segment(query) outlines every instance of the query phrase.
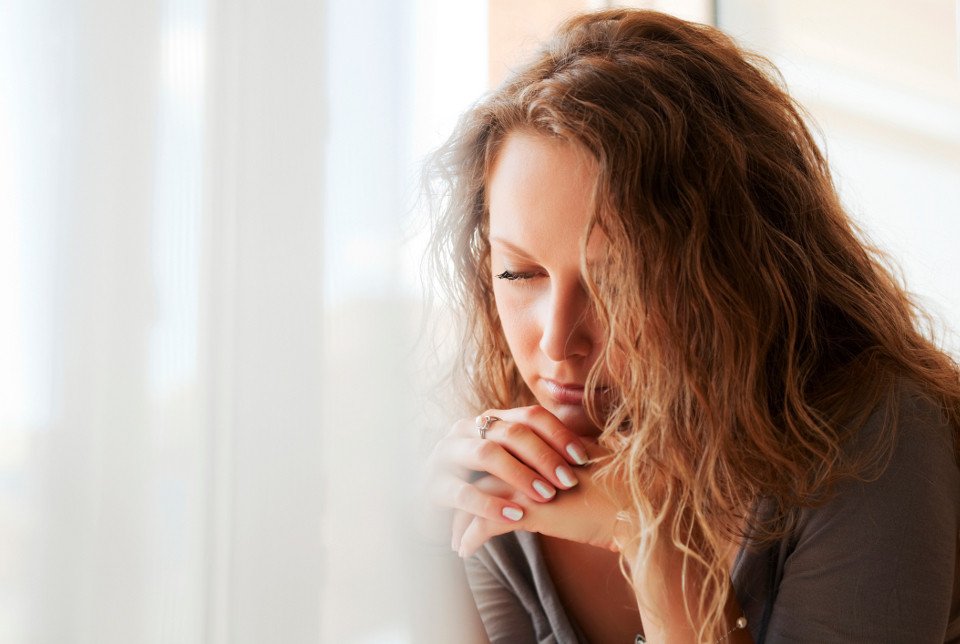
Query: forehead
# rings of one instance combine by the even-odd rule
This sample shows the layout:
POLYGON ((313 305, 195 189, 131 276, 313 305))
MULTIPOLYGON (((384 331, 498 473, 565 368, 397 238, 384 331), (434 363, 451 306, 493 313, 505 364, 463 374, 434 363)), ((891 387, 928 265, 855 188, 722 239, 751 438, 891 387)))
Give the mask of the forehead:
MULTIPOLYGON (((598 172, 595 159, 581 147, 563 140, 521 130, 507 135, 488 173, 487 194, 490 221, 489 230, 492 244, 497 247, 496 240, 501 239, 538 255, 573 255, 579 260, 579 244, 594 208, 593 194, 598 172)), ((590 247, 595 246, 592 237, 590 247)))

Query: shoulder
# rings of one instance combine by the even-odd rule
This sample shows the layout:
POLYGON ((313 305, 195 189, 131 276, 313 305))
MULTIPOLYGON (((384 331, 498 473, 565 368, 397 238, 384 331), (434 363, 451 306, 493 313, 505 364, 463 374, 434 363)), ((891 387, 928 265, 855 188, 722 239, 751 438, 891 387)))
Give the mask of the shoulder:
POLYGON ((888 398, 877 405, 854 436, 846 450, 851 458, 876 455, 874 459, 867 459, 863 478, 840 481, 835 487, 829 501, 822 506, 806 509, 801 513, 800 536, 821 524, 839 521, 849 524, 860 520, 866 528, 876 523, 878 513, 906 518, 920 512, 934 513, 942 520, 950 519, 955 527, 960 513, 960 467, 957 462, 955 443, 956 429, 948 421, 943 409, 914 383, 907 380, 900 380, 888 398))
POLYGON ((958 531, 960 527, 960 474, 954 444, 955 429, 937 404, 909 382, 900 382, 893 396, 875 409, 850 445, 852 451, 872 448, 880 440, 887 451, 872 476, 838 482, 828 501, 816 507, 802 509, 791 537, 781 551, 776 599, 771 618, 771 642, 803 632, 812 641, 887 641, 895 635, 911 641, 941 641, 947 624, 957 617, 951 603, 957 567, 958 531))
MULTIPOLYGON (((957 428, 950 424, 944 409, 915 383, 901 378, 887 399, 875 408, 855 437, 850 448, 853 452, 879 447, 878 453, 883 456, 866 478, 876 478, 877 490, 894 494, 899 488, 905 493, 918 488, 936 490, 955 499, 960 495, 960 466, 958 466, 956 444, 957 428)), ((849 485, 847 489, 866 490, 863 486, 849 485)))
MULTIPOLYGON (((888 402, 893 402, 894 415, 892 419, 900 429, 908 433, 921 433, 932 439, 939 439, 941 446, 950 448, 953 443, 953 435, 955 428, 949 422, 944 409, 934 398, 926 393, 917 382, 900 377, 888 398, 888 402)), ((867 428, 881 424, 886 413, 883 405, 879 405, 867 423, 867 428)))
POLYGON ((894 458, 918 458, 917 464, 927 466, 949 476, 956 484, 960 475, 960 465, 957 461, 957 428, 950 423, 944 409, 912 383, 903 382, 898 399, 900 404, 895 421, 898 432, 894 442, 894 458))

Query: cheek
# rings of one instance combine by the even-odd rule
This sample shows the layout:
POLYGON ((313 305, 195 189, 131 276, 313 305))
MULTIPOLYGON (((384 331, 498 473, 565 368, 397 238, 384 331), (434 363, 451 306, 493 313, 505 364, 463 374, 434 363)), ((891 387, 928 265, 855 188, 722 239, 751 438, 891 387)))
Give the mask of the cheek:
POLYGON ((511 293, 508 286, 494 289, 498 314, 504 335, 514 358, 521 370, 524 371, 524 363, 538 348, 540 337, 540 329, 535 313, 535 308, 527 298, 518 297, 516 293, 511 293))

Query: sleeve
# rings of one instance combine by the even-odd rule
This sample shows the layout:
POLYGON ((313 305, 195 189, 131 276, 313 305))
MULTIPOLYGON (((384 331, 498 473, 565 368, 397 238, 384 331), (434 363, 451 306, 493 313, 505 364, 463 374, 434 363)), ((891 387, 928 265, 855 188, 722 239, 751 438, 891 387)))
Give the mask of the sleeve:
POLYGON ((529 615, 518 598, 489 567, 487 562, 478 555, 467 558, 464 562, 467 578, 488 637, 492 644, 537 644, 536 635, 529 615))
MULTIPOLYGON (((796 642, 883 642, 942 643, 950 618, 958 545, 958 515, 960 511, 960 473, 956 461, 952 430, 932 403, 912 397, 901 400, 896 437, 889 464, 878 479, 868 482, 853 481, 838 486, 837 493, 826 505, 802 513, 794 549, 784 562, 783 573, 764 639, 771 643, 796 642)), ((869 438, 879 424, 879 418, 871 418, 860 435, 869 438)))

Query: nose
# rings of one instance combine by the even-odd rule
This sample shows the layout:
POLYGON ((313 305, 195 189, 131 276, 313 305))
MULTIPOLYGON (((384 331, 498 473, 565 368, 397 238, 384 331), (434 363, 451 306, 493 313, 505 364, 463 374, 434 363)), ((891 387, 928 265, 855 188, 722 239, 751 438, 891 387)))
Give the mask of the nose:
POLYGON ((558 362, 574 358, 589 356, 593 350, 595 332, 587 293, 579 282, 574 285, 557 284, 551 290, 549 300, 546 304, 539 347, 544 354, 552 360, 558 362))

